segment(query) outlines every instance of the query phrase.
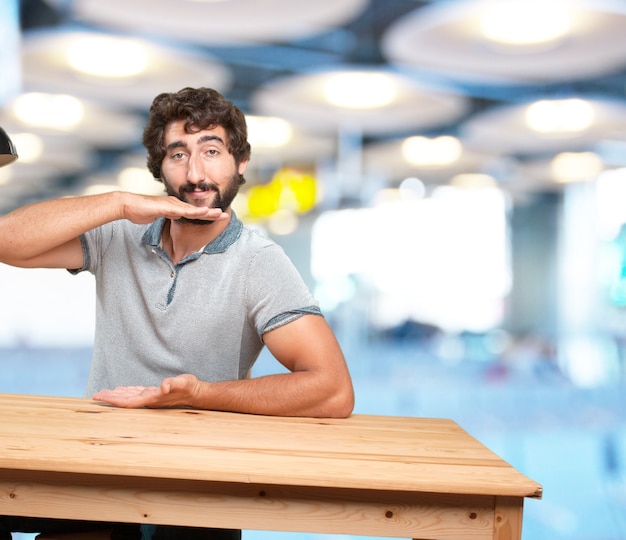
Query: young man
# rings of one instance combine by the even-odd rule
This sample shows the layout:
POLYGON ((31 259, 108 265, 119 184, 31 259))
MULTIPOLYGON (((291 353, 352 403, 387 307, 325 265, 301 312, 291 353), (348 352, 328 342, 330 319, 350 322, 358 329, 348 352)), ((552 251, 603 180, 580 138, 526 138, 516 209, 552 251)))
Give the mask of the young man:
MULTIPOLYGON (((159 95, 154 100, 143 139, 148 152, 148 168, 164 185, 167 196, 145 196, 122 192, 47 201, 24 207, 0 218, 0 262, 21 267, 67 268, 74 273, 88 270, 96 277, 97 305, 95 342, 86 395, 120 407, 167 407, 180 406, 256 414, 325 417, 349 417, 355 403, 351 379, 338 342, 296 269, 277 244, 243 226, 231 209, 250 156, 245 119, 241 111, 214 90, 186 88, 176 93, 159 95), (248 373, 264 345, 289 372, 249 379, 248 373)), ((198 531, 202 538, 223 538, 222 532, 198 531)), ((158 527, 153 539, 164 538, 167 528, 158 527)), ((5 518, 5 529, 10 527, 11 518, 5 518)))

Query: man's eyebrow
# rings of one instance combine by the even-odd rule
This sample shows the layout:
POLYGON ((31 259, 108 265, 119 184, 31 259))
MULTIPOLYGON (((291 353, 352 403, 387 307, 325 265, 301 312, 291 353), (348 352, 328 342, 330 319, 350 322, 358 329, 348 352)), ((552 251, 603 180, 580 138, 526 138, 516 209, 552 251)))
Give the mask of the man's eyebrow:
POLYGON ((187 144, 185 142, 178 140, 180 141, 174 141, 170 143, 166 146, 166 151, 169 151, 173 149, 180 148, 186 148, 187 144))
POLYGON ((207 142, 216 141, 225 146, 225 144, 222 138, 217 135, 212 134, 209 134, 202 136, 198 141, 199 144, 207 142))
MULTIPOLYGON (((224 146, 226 146, 222 138, 217 135, 207 134, 198 139, 197 143, 201 144, 214 141, 219 143, 224 146)), ((178 148, 187 148, 187 143, 181 140, 177 140, 179 141, 174 141, 168 144, 165 151, 169 151, 178 148)))

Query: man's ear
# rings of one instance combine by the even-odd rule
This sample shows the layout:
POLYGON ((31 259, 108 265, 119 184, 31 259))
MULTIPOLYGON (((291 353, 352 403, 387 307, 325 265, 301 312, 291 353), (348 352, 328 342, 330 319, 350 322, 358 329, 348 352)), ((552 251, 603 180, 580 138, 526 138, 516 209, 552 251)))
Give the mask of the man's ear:
POLYGON ((238 171, 239 175, 243 175, 247 167, 248 161, 250 160, 243 160, 245 161, 241 161, 238 166, 238 171))

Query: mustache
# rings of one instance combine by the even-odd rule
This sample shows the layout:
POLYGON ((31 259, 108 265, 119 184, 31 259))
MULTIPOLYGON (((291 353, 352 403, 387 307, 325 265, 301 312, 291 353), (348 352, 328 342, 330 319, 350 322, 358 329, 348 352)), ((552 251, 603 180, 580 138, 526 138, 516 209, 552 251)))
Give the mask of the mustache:
POLYGON ((211 191, 209 190, 218 191, 218 186, 212 183, 202 182, 195 184, 188 182, 188 183, 180 187, 179 190, 180 193, 193 192, 197 190, 204 191, 211 191))

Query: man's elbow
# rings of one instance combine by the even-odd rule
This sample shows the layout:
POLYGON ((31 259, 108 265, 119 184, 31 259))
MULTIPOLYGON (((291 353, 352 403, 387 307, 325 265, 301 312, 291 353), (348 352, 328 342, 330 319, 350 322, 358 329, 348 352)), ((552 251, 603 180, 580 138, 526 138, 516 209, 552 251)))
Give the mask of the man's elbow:
POLYGON ((330 400, 330 405, 327 416, 330 418, 347 418, 352 414, 355 403, 354 391, 351 384, 340 388, 330 400))

